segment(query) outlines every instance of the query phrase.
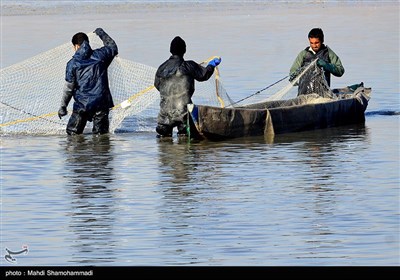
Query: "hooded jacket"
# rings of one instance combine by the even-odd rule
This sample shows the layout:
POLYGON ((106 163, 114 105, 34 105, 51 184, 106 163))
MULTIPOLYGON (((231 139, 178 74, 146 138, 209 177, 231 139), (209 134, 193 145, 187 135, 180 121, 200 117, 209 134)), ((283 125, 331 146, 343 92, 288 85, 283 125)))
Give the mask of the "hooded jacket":
POLYGON ((76 112, 86 112, 89 116, 89 120, 96 112, 108 109, 114 106, 113 99, 109 88, 108 75, 107 70, 113 59, 118 53, 118 48, 112 39, 112 43, 98 49, 92 50, 88 42, 84 41, 80 47, 75 53, 72 59, 67 63, 66 70, 66 82, 73 85, 73 93, 74 101, 73 110, 76 112))
POLYGON ((215 67, 210 65, 204 67, 193 61, 185 61, 182 56, 177 55, 173 55, 166 61, 160 65, 156 73, 154 85, 160 93, 160 111, 158 117, 158 123, 161 124, 174 126, 178 122, 185 122, 187 114, 187 104, 193 103, 191 99, 195 90, 195 81, 206 81, 212 76, 215 67))

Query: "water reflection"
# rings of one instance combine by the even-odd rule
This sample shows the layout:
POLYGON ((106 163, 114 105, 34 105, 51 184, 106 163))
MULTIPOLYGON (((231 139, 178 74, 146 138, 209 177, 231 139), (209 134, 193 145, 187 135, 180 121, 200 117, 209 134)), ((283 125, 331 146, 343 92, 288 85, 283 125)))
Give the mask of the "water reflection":
POLYGON ((196 161, 191 160, 194 156, 193 151, 187 143, 185 143, 185 140, 180 140, 176 144, 172 138, 166 138, 158 140, 160 170, 162 171, 162 183, 172 185, 183 186, 191 181, 190 174, 194 168, 196 168, 191 165, 196 161))
POLYGON ((308 132, 294 135, 285 135, 275 138, 275 143, 285 143, 300 140, 296 148, 299 160, 296 167, 305 178, 300 181, 297 187, 300 199, 297 206, 302 214, 302 219, 308 222, 296 233, 304 237, 305 247, 293 253, 298 259, 316 258, 323 259, 336 258, 347 258, 347 253, 340 254, 333 252, 345 247, 345 243, 339 238, 342 229, 335 226, 336 217, 341 215, 340 202, 347 193, 345 189, 354 187, 346 180, 347 172, 359 172, 354 164, 351 154, 368 148, 369 138, 368 131, 364 124, 353 125, 308 132), (352 169, 344 170, 342 165, 346 167, 352 169), (347 153, 349 157, 343 156, 347 153))
POLYGON ((171 139, 163 139, 158 141, 159 155, 159 169, 161 173, 160 182, 160 191, 162 195, 162 201, 160 215, 162 236, 160 246, 165 252, 165 254, 175 256, 173 260, 169 260, 171 264, 179 264, 180 260, 184 264, 193 264, 198 263, 196 253, 193 249, 198 243, 193 225, 193 221, 197 218, 198 214, 197 209, 202 207, 198 198, 205 189, 198 187, 199 182, 196 180, 199 159, 195 149, 183 138, 175 142, 171 139))
MULTIPOLYGON (((274 209, 274 205, 267 203, 264 209, 273 209, 282 214, 289 209, 293 209, 293 217, 281 216, 287 221, 279 221, 285 229, 284 235, 293 236, 301 245, 289 252, 295 259, 322 258, 330 259, 348 258, 349 252, 346 252, 346 241, 340 238, 344 229, 337 226, 337 216, 353 215, 347 211, 343 215, 342 202, 355 186, 346 178, 354 178, 356 172, 360 172, 358 163, 352 155, 361 153, 369 148, 369 133, 364 124, 357 124, 348 126, 281 135, 276 135, 270 140, 263 137, 248 137, 204 145, 198 145, 196 151, 209 161, 219 153, 224 155, 225 162, 237 162, 231 167, 238 170, 250 170, 243 177, 243 183, 236 179, 232 179, 240 189, 245 184, 250 191, 240 198, 244 202, 261 188, 260 197, 272 195, 287 201, 287 205, 280 209, 274 209), (256 177, 268 187, 259 187, 250 184, 252 175, 256 177), (290 180, 279 178, 280 174, 287 176, 289 172, 290 180), (265 176, 260 175, 260 170, 264 170, 265 176), (257 166, 254 170, 245 166, 257 166), (255 163, 246 162, 251 158, 255 163), (233 154, 235 159, 229 159, 233 154), (348 172, 353 173, 349 177, 348 172)), ((212 162, 217 171, 225 163, 221 160, 212 162)), ((240 235, 243 241, 250 236, 240 235)), ((235 172, 230 171, 228 176, 235 176, 235 172)), ((260 226, 269 219, 259 221, 260 226)), ((266 231, 264 238, 269 239, 266 231)), ((187 219, 191 223, 193 228, 193 220, 187 219)), ((200 239, 198 243, 204 242, 200 239)))
POLYGON ((68 180, 67 187, 71 197, 71 220, 69 226, 75 237, 70 244, 77 251, 72 256, 71 262, 76 263, 81 263, 96 264, 106 262, 112 262, 115 248, 115 241, 113 237, 114 231, 113 226, 115 217, 114 216, 116 202, 113 183, 114 179, 113 158, 112 148, 109 135, 91 136, 93 135, 78 135, 80 136, 69 137, 67 141, 65 154, 66 158, 65 163, 65 168, 67 171, 65 176, 68 180))
MULTIPOLYGON (((355 148, 359 151, 366 148, 365 143, 368 143, 368 137, 367 130, 364 124, 358 124, 349 126, 339 127, 304 133, 297 136, 302 140, 297 148, 299 155, 302 159, 299 163, 303 166, 306 175, 310 176, 312 180, 314 189, 320 189, 335 185, 335 179, 336 175, 342 172, 340 162, 347 159, 342 156, 344 152, 353 153, 355 148)), ((289 139, 293 140, 294 135, 289 135, 284 138, 278 138, 276 143, 284 139, 286 143, 289 139)), ((350 157, 347 161, 351 161, 350 157)))
POLYGON ((363 141, 367 139, 369 134, 367 128, 363 122, 359 124, 355 124, 322 129, 299 132, 293 133, 279 134, 274 136, 272 142, 277 144, 282 143, 304 142, 303 141, 314 143, 319 143, 329 145, 330 143, 351 141, 354 140, 361 140, 363 141))

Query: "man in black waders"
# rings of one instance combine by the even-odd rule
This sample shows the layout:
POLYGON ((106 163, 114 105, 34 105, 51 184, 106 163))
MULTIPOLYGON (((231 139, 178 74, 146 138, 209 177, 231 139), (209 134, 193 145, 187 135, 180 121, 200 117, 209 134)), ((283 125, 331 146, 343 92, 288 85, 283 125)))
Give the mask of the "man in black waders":
POLYGON ((73 111, 67 125, 66 131, 68 135, 82 134, 88 120, 93 122, 92 134, 104 134, 109 132, 109 111, 114 105, 112 96, 109 87, 108 75, 107 70, 113 59, 118 53, 118 49, 116 44, 112 38, 101 28, 97 28, 94 32, 103 42, 104 46, 98 49, 92 50, 89 44, 88 36, 84 33, 80 32, 75 34, 72 38, 72 42, 75 53, 73 57, 67 64, 65 82, 61 104, 58 114, 60 119, 67 114, 67 107, 72 97, 74 97, 73 111))
POLYGON ((183 57, 186 51, 186 43, 181 37, 177 36, 171 42, 170 47, 170 51, 172 55, 167 61, 160 65, 156 73, 154 85, 160 93, 160 110, 158 115, 156 131, 159 137, 172 137, 173 129, 176 126, 178 130, 178 136, 187 136, 187 120, 188 114, 187 109, 187 105, 192 103, 192 98, 195 88, 195 81, 207 81, 212 75, 216 66, 220 64, 222 58, 215 58, 209 62, 206 68, 191 60, 186 61, 183 57))

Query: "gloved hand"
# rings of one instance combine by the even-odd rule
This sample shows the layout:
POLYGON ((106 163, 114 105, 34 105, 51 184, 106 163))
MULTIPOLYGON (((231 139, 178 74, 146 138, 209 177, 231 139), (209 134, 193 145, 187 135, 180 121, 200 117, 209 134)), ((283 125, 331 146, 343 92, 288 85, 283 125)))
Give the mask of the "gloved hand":
POLYGON ((94 33, 99 36, 103 34, 104 34, 104 30, 101 28, 96 28, 96 30, 92 33, 94 33))
POLYGON ((61 106, 58 112, 58 115, 60 119, 64 116, 66 116, 68 114, 67 109, 65 106, 61 106))
POLYGON ((317 62, 317 66, 324 68, 324 70, 328 70, 326 68, 328 67, 328 63, 326 61, 322 59, 318 59, 317 62))
POLYGON ((217 57, 219 58, 215 58, 211 60, 211 61, 207 64, 215 67, 218 66, 220 64, 222 59, 220 58, 222 57, 217 57))
POLYGON ((338 72, 336 66, 333 64, 327 62, 322 59, 318 59, 317 64, 318 66, 323 68, 324 71, 331 73, 335 75, 339 75, 336 73, 338 72))
POLYGON ((289 75, 289 82, 292 82, 294 79, 295 81, 295 79, 297 76, 297 72, 295 72, 289 75))

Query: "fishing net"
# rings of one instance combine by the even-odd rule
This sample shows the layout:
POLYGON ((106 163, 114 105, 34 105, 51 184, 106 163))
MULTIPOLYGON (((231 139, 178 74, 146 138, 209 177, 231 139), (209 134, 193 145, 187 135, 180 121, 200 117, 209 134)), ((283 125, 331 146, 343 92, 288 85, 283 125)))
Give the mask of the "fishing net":
POLYGON ((231 104, 226 107, 251 107, 256 104, 274 101, 279 101, 280 106, 288 106, 293 105, 293 99, 299 98, 301 99, 308 100, 307 103, 312 103, 331 100, 338 98, 333 93, 326 81, 323 70, 317 66, 317 59, 308 64, 300 68, 293 74, 285 77, 257 92, 231 104), (307 98, 302 98, 301 95, 307 95, 307 98))
MULTIPOLYGON (((57 112, 60 105, 65 75, 66 64, 74 53, 71 43, 67 43, 16 64, 0 70, 0 134, 65 134, 66 127, 69 115, 59 120, 57 112)), ((117 56, 109 67, 109 85, 115 104, 110 113, 110 133, 149 131, 155 131, 160 100, 159 93, 153 85, 156 69, 150 66, 127 60, 117 56)), ((314 62, 301 69, 292 77, 286 77, 258 92, 236 102, 231 99, 221 83, 218 66, 213 75, 207 82, 196 83, 196 91, 192 99, 194 103, 218 107, 239 107, 266 101, 285 100, 298 94, 297 88, 307 93, 316 92, 323 97, 332 98, 332 94, 324 79, 322 70, 314 62)), ((103 42, 93 33, 88 33, 90 44, 93 49, 101 47, 103 42)), ((89 122, 84 132, 90 132, 93 124, 89 122)), ((68 114, 72 112, 73 99, 68 106, 68 114)), ((205 66, 213 57, 203 62, 205 66)))
MULTIPOLYGON (((57 113, 61 101, 62 91, 65 81, 65 65, 74 53, 71 43, 66 43, 60 46, 3 69, 0 73, 0 134, 64 134, 68 120, 69 115, 60 120, 57 113)), ((144 131, 154 131, 159 108, 159 93, 153 85, 156 69, 150 66, 127 60, 117 56, 109 67, 109 83, 115 106, 110 113, 110 133, 144 131)), ((218 69, 208 81, 196 84, 196 92, 193 98, 193 102, 214 106, 224 107, 226 103, 232 103, 221 82, 218 69)), ((93 49, 103 46, 102 42, 94 33, 88 33, 90 45, 93 49)), ((89 122, 84 132, 92 131, 92 123, 89 122)), ((73 99, 68 107, 68 114, 72 112, 73 99)))

